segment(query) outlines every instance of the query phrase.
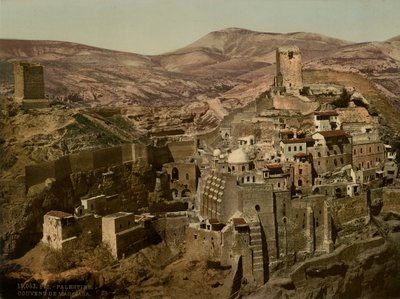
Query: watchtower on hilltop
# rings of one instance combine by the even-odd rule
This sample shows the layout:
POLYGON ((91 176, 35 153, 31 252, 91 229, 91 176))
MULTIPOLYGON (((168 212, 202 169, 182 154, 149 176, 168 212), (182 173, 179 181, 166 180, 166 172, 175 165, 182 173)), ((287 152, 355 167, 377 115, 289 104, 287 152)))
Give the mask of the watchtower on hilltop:
POLYGON ((45 98, 44 89, 44 84, 43 67, 39 64, 35 63, 23 62, 14 62, 14 99, 17 101, 22 101, 23 107, 27 109, 34 108, 44 108, 49 106, 48 102, 45 98))
POLYGON ((276 76, 274 80, 274 86, 279 88, 283 88, 287 91, 297 92, 303 88, 302 72, 301 53, 297 46, 287 46, 283 47, 279 47, 276 51, 276 76))

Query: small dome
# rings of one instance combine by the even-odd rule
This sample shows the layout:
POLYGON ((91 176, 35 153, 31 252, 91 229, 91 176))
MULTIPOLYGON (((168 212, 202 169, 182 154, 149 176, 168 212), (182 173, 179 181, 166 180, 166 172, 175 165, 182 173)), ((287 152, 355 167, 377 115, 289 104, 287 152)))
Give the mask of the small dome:
POLYGON ((242 148, 240 148, 235 150, 230 154, 228 156, 227 162, 230 164, 242 164, 250 162, 248 156, 242 148))
POLYGON ((213 156, 215 157, 219 157, 221 154, 221 150, 219 149, 215 149, 213 152, 213 156))

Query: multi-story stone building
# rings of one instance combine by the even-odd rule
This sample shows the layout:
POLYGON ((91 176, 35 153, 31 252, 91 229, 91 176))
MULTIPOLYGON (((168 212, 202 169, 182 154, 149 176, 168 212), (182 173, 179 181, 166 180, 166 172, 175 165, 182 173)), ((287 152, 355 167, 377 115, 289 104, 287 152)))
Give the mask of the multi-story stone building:
POLYGON ((314 147, 307 148, 313 157, 313 166, 317 175, 321 175, 327 172, 332 172, 336 171, 344 166, 352 163, 351 141, 351 137, 342 130, 336 130, 332 131, 323 131, 312 134, 312 137, 315 141, 314 147))

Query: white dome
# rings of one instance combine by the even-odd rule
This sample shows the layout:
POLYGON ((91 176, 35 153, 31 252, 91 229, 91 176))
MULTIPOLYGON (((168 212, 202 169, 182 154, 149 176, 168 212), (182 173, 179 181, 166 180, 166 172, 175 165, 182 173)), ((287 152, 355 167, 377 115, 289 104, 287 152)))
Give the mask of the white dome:
POLYGON ((242 164, 250 162, 248 156, 242 148, 238 148, 228 155, 228 157, 227 162, 230 164, 242 164))
POLYGON ((221 154, 221 150, 219 149, 215 149, 213 152, 213 156, 215 157, 219 157, 221 154))

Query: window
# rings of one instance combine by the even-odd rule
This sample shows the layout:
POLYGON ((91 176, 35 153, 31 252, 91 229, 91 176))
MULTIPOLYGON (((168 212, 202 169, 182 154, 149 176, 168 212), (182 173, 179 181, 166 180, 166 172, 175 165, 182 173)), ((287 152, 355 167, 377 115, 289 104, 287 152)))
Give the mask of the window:
POLYGON ((302 186, 302 180, 298 180, 298 186, 302 186))
POLYGON ((232 166, 232 171, 235 171, 235 166, 232 166))
POLYGON ((301 175, 303 171, 302 169, 299 169, 299 174, 301 175))
POLYGON ((297 151, 297 147, 295 145, 294 147, 294 151, 297 151))
POLYGON ((291 146, 289 146, 288 149, 289 153, 291 150, 291 146))
POLYGON ((362 148, 360 148, 360 152, 362 155, 363 150, 362 152, 362 148))
POLYGON ((194 238, 195 239, 197 239, 197 235, 195 233, 194 238))
POLYGON ((245 166, 242 166, 242 171, 245 171, 245 166))
POLYGON ((356 155, 356 149, 354 149, 353 154, 356 155))
POLYGON ((257 205, 255 205, 255 209, 258 213, 260 211, 260 207, 257 203, 257 205))
POLYGON ((281 184, 279 182, 278 181, 277 185, 279 189, 281 184))
POLYGON ((344 164, 344 159, 342 158, 340 158, 341 164, 344 164))
POLYGON ((321 153, 320 152, 317 153, 319 158, 320 156, 321 158, 321 153))
POLYGON ((369 147, 369 153, 371 153, 371 147, 369 147))
POLYGON ((251 181, 250 180, 250 177, 248 175, 247 177, 247 182, 251 181))
POLYGON ((302 146, 299 146, 299 150, 302 151, 302 146))
POLYGON ((186 173, 186 180, 189 180, 189 175, 190 174, 186 173))

